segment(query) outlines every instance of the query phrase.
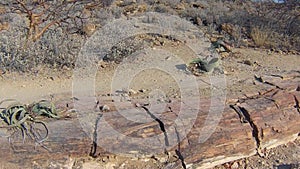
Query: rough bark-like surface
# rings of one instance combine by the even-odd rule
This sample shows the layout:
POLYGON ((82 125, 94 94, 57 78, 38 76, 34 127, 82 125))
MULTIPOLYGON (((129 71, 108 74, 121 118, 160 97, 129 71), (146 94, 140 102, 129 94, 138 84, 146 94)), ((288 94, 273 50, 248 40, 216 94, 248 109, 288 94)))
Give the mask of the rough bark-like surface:
MULTIPOLYGON (((300 92, 299 73, 296 72, 285 77, 267 76, 269 77, 256 77, 257 81, 257 85, 267 85, 266 90, 262 91, 255 91, 240 98, 231 98, 227 100, 225 107, 218 124, 213 124, 204 125, 208 117, 210 105, 210 98, 201 99, 200 105, 202 105, 192 129, 188 131, 183 131, 179 128, 174 127, 174 121, 179 115, 180 101, 173 101, 167 104, 168 109, 159 116, 145 107, 138 107, 139 113, 135 114, 137 119, 146 118, 151 119, 147 123, 136 123, 122 117, 118 111, 114 111, 115 108, 111 107, 113 111, 100 114, 95 114, 91 116, 91 123, 95 121, 95 118, 99 118, 96 124, 91 124, 95 131, 87 134, 82 128, 77 118, 53 120, 47 122, 50 131, 48 140, 43 144, 51 151, 48 151, 38 145, 35 147, 33 143, 21 143, 15 144, 16 151, 12 150, 6 138, 2 137, 0 139, 1 147, 0 158, 12 163, 17 163, 20 167, 24 164, 29 166, 36 160, 58 160, 70 156, 85 156, 89 155, 96 156, 108 155, 107 150, 114 150, 119 153, 124 155, 143 156, 153 156, 153 150, 161 154, 176 154, 179 160, 165 166, 180 167, 186 168, 191 165, 201 168, 209 168, 230 161, 250 156, 258 153, 263 156, 264 149, 274 147, 286 143, 299 137, 300 129, 300 112, 299 108, 300 92), (150 138, 159 135, 156 139, 146 141, 141 145, 139 139, 129 141, 127 137, 136 138, 150 138), (116 137, 107 129, 110 125, 118 132, 123 134, 123 137, 116 137), (138 152, 139 148, 138 146, 144 146, 145 152, 138 152), (202 137, 214 130, 207 140, 202 137), (103 125, 103 120, 108 123, 103 125), (183 137, 185 132, 187 137, 183 137)), ((212 121, 220 117, 220 113, 209 117, 208 121, 212 121)), ((188 118, 186 119, 180 119, 183 125, 189 124, 192 120, 188 118)), ((61 102, 60 106, 65 105, 65 102, 61 102)), ((1 129, 3 134, 5 129, 1 129)), ((113 103, 106 102, 108 105, 113 103)), ((125 104, 122 108, 126 108, 125 104)))

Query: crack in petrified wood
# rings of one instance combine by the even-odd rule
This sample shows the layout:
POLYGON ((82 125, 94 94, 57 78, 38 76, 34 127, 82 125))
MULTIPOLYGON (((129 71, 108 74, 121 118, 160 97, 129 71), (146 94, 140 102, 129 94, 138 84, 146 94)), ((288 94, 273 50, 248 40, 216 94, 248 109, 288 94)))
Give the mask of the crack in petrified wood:
POLYGON ((165 129, 165 126, 163 122, 152 113, 151 113, 147 107, 143 106, 142 107, 153 120, 157 121, 161 130, 164 134, 165 142, 165 146, 168 147, 169 145, 169 141, 167 133, 165 129))
POLYGON ((98 124, 100 120, 103 115, 104 114, 99 114, 99 116, 97 116, 95 124, 94 132, 93 133, 93 137, 91 149, 89 155, 92 157, 97 157, 97 153, 96 155, 98 144, 97 145, 98 133, 97 135, 98 128, 98 124))
POLYGON ((234 111, 235 109, 235 111, 238 115, 240 119, 241 123, 249 123, 249 122, 248 118, 246 118, 244 113, 242 111, 240 107, 235 105, 230 105, 230 106, 234 111))
POLYGON ((254 123, 248 111, 243 107, 238 106, 234 105, 230 105, 230 107, 236 111, 240 118, 242 124, 243 123, 249 123, 252 129, 252 135, 254 138, 256 142, 257 148, 259 151, 260 147, 260 142, 261 142, 259 137, 259 133, 257 125, 254 123))
POLYGON ((294 97, 295 102, 295 106, 294 106, 297 110, 300 115, 300 110, 299 101, 295 95, 293 95, 294 97))
POLYGON ((254 76, 255 80, 256 80, 261 83, 276 87, 277 88, 283 90, 284 90, 286 89, 282 88, 279 86, 275 84, 268 81, 265 81, 263 78, 256 75, 254 76))
MULTIPOLYGON (((143 106, 141 107, 146 111, 148 115, 150 115, 151 118, 158 122, 159 125, 161 130, 164 134, 165 140, 165 146, 169 146, 169 142, 167 132, 166 132, 164 123, 152 113, 151 113, 147 107, 143 106)), ((185 169, 187 168, 185 163, 183 155, 181 154, 180 137, 179 133, 175 125, 175 131, 177 139, 177 149, 175 149, 175 152, 178 157, 178 158, 181 162, 181 166, 185 169)), ((169 106, 170 112, 172 112, 172 110, 169 106)), ((166 150, 165 151, 166 153, 166 150)), ((168 152, 167 153, 168 155, 168 152)))
POLYGON ((175 125, 175 131, 177 139, 177 142, 178 146, 177 144, 178 147, 175 151, 176 154, 181 162, 181 164, 183 168, 184 169, 188 168, 186 166, 186 165, 183 155, 181 153, 180 138, 179 132, 178 131, 175 125))

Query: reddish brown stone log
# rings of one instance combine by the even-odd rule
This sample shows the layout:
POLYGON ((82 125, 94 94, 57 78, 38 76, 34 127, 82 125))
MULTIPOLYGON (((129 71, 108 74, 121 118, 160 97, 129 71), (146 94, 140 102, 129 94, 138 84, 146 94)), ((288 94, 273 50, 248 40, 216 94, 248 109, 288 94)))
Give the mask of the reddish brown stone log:
MULTIPOLYGON (((8 143, 6 138, 0 138, 1 147, 0 156, 5 162, 16 163, 20 166, 31 166, 34 160, 58 160, 68 156, 85 156, 89 155, 98 156, 102 156, 111 153, 116 153, 117 155, 150 156, 158 154, 166 154, 166 150, 170 154, 176 154, 180 160, 167 164, 166 167, 170 166, 174 167, 189 166, 193 166, 201 168, 209 168, 223 163, 253 155, 257 153, 263 155, 264 149, 275 147, 293 140, 299 137, 300 129, 300 121, 299 102, 300 98, 299 77, 290 75, 290 78, 275 77, 260 77, 260 83, 258 80, 257 85, 267 85, 266 90, 262 91, 255 91, 256 94, 249 94, 244 97, 238 98, 229 98, 236 101, 227 101, 224 110, 221 115, 208 112, 211 107, 210 98, 201 98, 200 102, 201 108, 196 117, 192 116, 185 116, 176 123, 188 126, 195 119, 194 124, 190 130, 186 131, 183 128, 176 126, 174 122, 182 112, 180 110, 181 102, 174 100, 166 105, 167 108, 162 113, 158 114, 146 108, 142 107, 137 108, 138 112, 132 115, 131 118, 142 119, 148 119, 148 122, 138 123, 129 120, 125 118, 113 107, 113 103, 109 102, 110 99, 104 98, 106 104, 111 105, 112 112, 105 112, 100 115, 99 113, 87 115, 86 124, 75 118, 55 120, 51 120, 47 122, 50 131, 49 138, 44 144, 51 152, 44 149, 38 145, 34 151, 34 143, 16 144, 18 152, 13 152, 8 143), (221 118, 217 124, 213 123, 205 123, 221 118), (94 130, 85 131, 90 126, 94 130), (110 127, 112 127, 116 133, 111 132, 110 127), (205 139, 206 133, 209 137, 205 139), (95 124, 97 117, 99 120, 95 124)), ((60 107, 67 103, 61 101, 60 107)), ((133 112, 132 106, 127 112, 133 112)), ((125 109, 128 105, 120 106, 125 109)), ((198 103, 192 101, 192 104, 200 104, 198 103)), ((4 129, 0 130, 3 134, 4 129)))

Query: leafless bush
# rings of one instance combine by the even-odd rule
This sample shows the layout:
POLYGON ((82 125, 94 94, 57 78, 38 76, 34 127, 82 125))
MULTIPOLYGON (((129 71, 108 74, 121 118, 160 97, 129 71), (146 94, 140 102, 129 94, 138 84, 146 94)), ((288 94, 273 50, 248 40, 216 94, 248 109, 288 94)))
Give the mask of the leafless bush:
POLYGON ((1 14, 0 19, 10 24, 10 30, 4 30, 0 31, 1 38, 0 47, 0 68, 4 68, 8 70, 17 71, 31 71, 41 66, 56 68, 61 68, 65 66, 73 68, 78 53, 88 34, 90 29, 95 29, 91 19, 95 15, 90 11, 101 9, 105 6, 102 2, 109 3, 109 1, 90 1, 92 0, 74 1, 71 0, 67 1, 47 1, 15 0, 13 1, 2 1, 1 4, 6 9, 5 13, 1 14))
POLYGON ((237 47, 242 45, 249 46, 257 46, 280 49, 300 51, 300 33, 299 29, 300 25, 299 1, 295 0, 286 0, 285 3, 277 4, 270 1, 255 2, 242 0, 226 0, 210 1, 188 0, 126 0, 116 5, 117 1, 112 4, 112 0, 67 0, 63 1, 59 0, 46 1, 26 0, 1 0, 0 5, 0 68, 3 68, 14 71, 30 71, 41 65, 53 68, 70 67, 74 66, 77 54, 80 50, 81 46, 90 35, 98 28, 100 28, 113 18, 118 18, 124 15, 129 16, 137 14, 129 10, 139 11, 136 13, 141 13, 145 11, 153 11, 178 15, 193 23, 210 35, 218 34, 222 36, 237 47))
POLYGON ((246 38, 251 38, 254 42, 256 46, 262 46, 270 48, 274 48, 288 50, 296 50, 300 51, 299 47, 297 46, 297 42, 299 45, 299 33, 298 29, 300 25, 299 1, 292 0, 285 3, 279 4, 272 1, 262 1, 258 2, 244 1, 241 0, 237 1, 224 1, 218 4, 211 3, 214 9, 224 9, 224 5, 230 9, 226 11, 224 10, 219 10, 219 14, 213 13, 209 13, 213 19, 214 23, 213 24, 219 25, 216 29, 221 28, 220 25, 224 24, 229 24, 234 25, 231 27, 236 27, 236 32, 230 32, 230 33, 225 30, 220 29, 219 32, 222 31, 229 34, 234 40, 236 44, 238 43, 242 44, 242 40, 246 38), (236 38, 235 35, 239 35, 240 38, 236 38))

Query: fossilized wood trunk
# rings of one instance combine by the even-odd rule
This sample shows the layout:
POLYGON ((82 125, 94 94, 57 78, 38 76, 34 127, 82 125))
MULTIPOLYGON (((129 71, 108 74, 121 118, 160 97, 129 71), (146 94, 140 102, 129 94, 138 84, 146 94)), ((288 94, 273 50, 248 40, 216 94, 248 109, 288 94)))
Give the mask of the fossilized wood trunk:
MULTIPOLYGON (((1 148, 0 157, 12 163, 16 163, 20 166, 25 165, 30 166, 36 160, 58 160, 70 156, 85 156, 89 155, 98 156, 106 155, 112 152, 122 155, 128 155, 150 157, 155 153, 166 154, 176 154, 180 160, 166 164, 166 168, 183 167, 191 165, 201 168, 207 168, 230 161, 258 154, 263 155, 265 149, 275 147, 293 140, 299 137, 300 129, 300 112, 299 108, 300 92, 299 73, 290 74, 285 77, 279 77, 271 76, 258 78, 257 85, 265 85, 265 91, 255 91, 239 98, 232 98, 228 96, 223 113, 217 125, 209 122, 219 118, 219 114, 212 114, 208 117, 211 100, 209 98, 201 99, 201 105, 202 105, 194 124, 190 130, 184 132, 181 127, 176 128, 174 122, 177 118, 179 114, 181 101, 175 100, 167 104, 168 109, 158 115, 143 107, 139 107, 140 112, 130 117, 143 118, 150 120, 144 123, 136 123, 121 116, 121 114, 112 107, 112 111, 108 112, 93 114, 90 122, 94 129, 88 133, 85 132, 78 118, 74 118, 55 120, 51 120, 47 122, 50 131, 49 139, 43 144, 52 151, 48 151, 38 145, 35 149, 34 143, 19 143, 15 145, 17 152, 14 152, 9 145, 7 138, 0 138, 1 148), (109 130, 109 125, 122 136, 116 135, 109 130), (128 140, 128 137, 133 138, 141 138, 137 139, 128 140), (142 152, 139 146, 144 146, 142 152), (96 124, 95 118, 99 118, 96 124), (155 139, 147 139, 155 136, 155 139), (145 141, 141 145, 141 140, 145 141), (207 133, 209 137, 205 137, 207 133)), ((180 119, 182 125, 188 125, 191 121, 187 115, 185 119, 180 119)), ((114 104, 106 101, 106 104, 111 105, 114 104)), ((66 103, 61 101, 60 106, 66 103)), ((125 104, 122 108, 126 108, 125 104)))

